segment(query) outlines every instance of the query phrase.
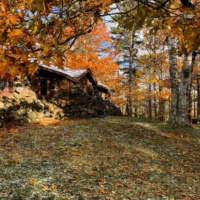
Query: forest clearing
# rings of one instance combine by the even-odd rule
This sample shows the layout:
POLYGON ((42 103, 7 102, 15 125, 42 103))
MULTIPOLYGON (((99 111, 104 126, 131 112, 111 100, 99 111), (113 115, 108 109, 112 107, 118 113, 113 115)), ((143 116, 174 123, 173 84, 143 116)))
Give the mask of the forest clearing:
POLYGON ((42 0, 0 0, 0 167, 0 200, 200 200, 200 12, 200 0, 194 0, 42 0))
POLYGON ((135 118, 123 117, 108 117, 103 118, 57 121, 43 121, 43 123, 34 123, 17 125, 13 124, 0 130, 0 200, 7 200, 93 200, 97 199, 116 200, 140 199, 151 200, 196 200, 200 199, 200 126, 196 125, 193 127, 181 127, 167 124, 144 121, 135 118))

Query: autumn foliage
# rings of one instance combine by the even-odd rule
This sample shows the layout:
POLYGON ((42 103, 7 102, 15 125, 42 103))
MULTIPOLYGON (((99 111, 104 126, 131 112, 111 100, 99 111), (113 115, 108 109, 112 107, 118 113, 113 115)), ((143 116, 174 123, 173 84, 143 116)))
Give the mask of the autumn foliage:
POLYGON ((119 74, 118 76, 119 65, 114 61, 115 51, 112 46, 112 40, 110 34, 107 30, 105 23, 100 23, 96 26, 95 26, 92 32, 86 35, 80 37, 75 44, 73 49, 68 51, 66 55, 67 59, 66 65, 70 68, 74 69, 79 68, 90 68, 97 80, 111 88, 119 87, 119 74))
POLYGON ((36 72, 38 63, 40 60, 44 60, 46 65, 51 62, 57 66, 62 67, 65 61, 64 52, 74 44, 74 43, 80 36, 91 32, 93 26, 98 22, 101 12, 106 12, 108 5, 112 3, 112 0, 102 1, 96 1, 92 0, 82 1, 76 0, 72 1, 54 0, 8 0, 10 1, 2 0, 0 2, 0 61, 1 63, 0 76, 4 78, 10 78, 14 77, 18 74, 22 75, 28 72, 31 75, 36 72), (37 61, 30 63, 27 57, 37 57, 37 61))

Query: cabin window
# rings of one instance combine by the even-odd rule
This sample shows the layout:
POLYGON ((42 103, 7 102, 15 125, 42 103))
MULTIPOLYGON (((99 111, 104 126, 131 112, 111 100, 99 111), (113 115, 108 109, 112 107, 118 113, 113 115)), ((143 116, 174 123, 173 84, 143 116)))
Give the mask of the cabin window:
POLYGON ((38 91, 38 96, 42 96, 45 97, 49 95, 50 95, 50 89, 49 84, 50 86, 50 80, 48 78, 40 77, 38 80, 38 86, 37 86, 38 88, 37 93, 38 91))
POLYGON ((43 96, 47 96, 48 92, 48 80, 46 79, 41 79, 41 87, 40 85, 41 89, 40 87, 41 95, 43 96))
POLYGON ((0 78, 0 92, 10 92, 10 85, 9 81, 6 81, 0 78))
POLYGON ((88 94, 88 81, 86 77, 84 77, 81 81, 81 82, 83 86, 84 93, 88 94))

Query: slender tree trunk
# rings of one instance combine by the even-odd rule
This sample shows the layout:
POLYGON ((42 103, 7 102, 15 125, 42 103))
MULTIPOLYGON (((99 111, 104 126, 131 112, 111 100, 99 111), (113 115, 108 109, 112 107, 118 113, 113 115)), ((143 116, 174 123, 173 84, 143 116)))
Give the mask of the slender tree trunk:
POLYGON ((194 93, 193 98, 193 112, 194 110, 193 114, 193 118, 196 119, 197 119, 197 115, 196 102, 196 87, 198 83, 196 81, 196 83, 193 88, 194 93))
POLYGON ((199 123, 200 121, 200 77, 198 77, 197 82, 197 119, 199 123))
MULTIPOLYGON (((139 105, 138 100, 138 94, 137 93, 133 96, 135 96, 134 101, 134 117, 138 117, 139 116, 138 113, 138 109, 139 105)), ((134 91, 138 91, 136 79, 136 73, 132 74, 134 75, 134 89, 133 87, 134 91)))
POLYGON ((169 115, 169 119, 168 122, 174 124, 176 124, 176 119, 178 111, 178 106, 177 108, 179 97, 179 85, 178 80, 179 82, 179 76, 177 62, 177 54, 175 44, 175 40, 172 40, 169 35, 166 39, 167 40, 168 48, 169 59, 170 67, 170 74, 171 92, 171 107, 169 115))
POLYGON ((188 104, 189 102, 188 110, 188 114, 189 122, 192 123, 192 117, 193 119, 192 115, 192 111, 193 105, 192 104, 193 100, 192 91, 192 83, 190 87, 190 89, 191 87, 189 96, 189 100, 188 104))
POLYGON ((130 33, 130 46, 129 44, 130 50, 129 65, 129 91, 128 106, 128 116, 132 116, 132 86, 133 88, 132 84, 133 80, 132 82, 132 72, 133 56, 133 30, 131 30, 130 33))
MULTIPOLYGON (((165 121, 165 101, 162 97, 160 100, 159 98, 159 105, 158 109, 159 107, 158 116, 158 120, 163 121, 165 121)), ((163 89, 159 84, 159 91, 160 93, 163 89)))
POLYGON ((148 118, 151 119, 152 119, 152 103, 151 90, 151 83, 149 83, 149 93, 148 106, 148 118))
POLYGON ((154 98, 153 96, 154 100, 154 117, 156 121, 157 119, 157 100, 155 92, 156 94, 156 84, 155 83, 153 84, 154 88, 154 98))

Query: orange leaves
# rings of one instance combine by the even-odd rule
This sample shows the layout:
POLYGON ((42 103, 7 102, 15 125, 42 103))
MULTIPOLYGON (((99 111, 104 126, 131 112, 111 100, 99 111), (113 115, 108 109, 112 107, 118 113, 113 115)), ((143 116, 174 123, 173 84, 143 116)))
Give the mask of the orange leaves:
POLYGON ((100 188, 99 191, 104 194, 108 194, 108 193, 104 188, 100 188))
POLYGON ((114 87, 117 83, 116 78, 116 72, 119 68, 119 67, 114 61, 112 56, 114 51, 109 48, 111 44, 112 40, 110 36, 110 34, 107 30, 105 23, 101 23, 96 26, 91 33, 81 37, 80 38, 74 46, 74 50, 72 51, 68 51, 67 58, 67 66, 71 68, 90 68, 97 79, 97 81, 99 81, 107 85, 108 86, 114 87))
POLYGON ((8 75, 9 71, 8 72, 9 65, 9 61, 4 59, 4 57, 0 57, 1 68, 0 69, 0 76, 2 77, 6 77, 4 76, 8 75))
MULTIPOLYGON (((1 69, 1 76, 2 76, 9 72, 9 64, 15 66, 18 58, 22 62, 26 63, 27 59, 26 57, 20 55, 26 52, 30 57, 34 57, 39 54, 40 57, 45 56, 51 57, 55 65, 63 66, 63 53, 66 49, 66 46, 70 45, 73 40, 91 31, 93 24, 101 17, 95 14, 102 9, 108 7, 111 2, 110 0, 102 1, 91 0, 85 1, 71 1, 49 0, 27 0, 13 1, 10 3, 5 0, 0 0, 0 41, 2 45, 8 47, 5 53, 1 51, 2 60, 9 59, 3 65, 3 69, 1 69), (66 15, 60 14, 66 9, 67 9, 71 12, 66 15), (18 48, 17 52, 12 48, 17 46, 18 48), (39 52, 40 47, 44 47, 39 52), (37 48, 37 54, 34 52, 37 48), (62 49, 58 53, 58 49, 62 49), (12 57, 15 53, 16 57, 12 57), (66 44, 64 46, 60 44, 66 44), (38 44, 39 48, 36 47, 38 44)), ((31 74, 36 70, 35 65, 30 63, 28 73, 31 74)), ((106 37, 100 34, 98 35, 105 39, 106 37)), ((16 74, 13 66, 12 73, 16 74)), ((94 34, 92 38, 95 38, 94 34)))
POLYGON ((74 34, 74 30, 70 27, 66 27, 63 31, 64 35, 69 36, 74 34))
POLYGON ((20 22, 20 18, 16 16, 7 16, 7 20, 12 24, 14 25, 19 23, 20 22))
POLYGON ((1 0, 0 5, 1 11, 5 13, 7 12, 6 5, 5 1, 3 0, 1 0))
POLYGON ((36 183, 36 179, 32 179, 28 181, 28 184, 34 186, 36 183))
POLYGON ((23 35, 23 30, 19 29, 12 29, 14 30, 10 31, 8 35, 9 37, 22 38, 24 34, 23 35))

